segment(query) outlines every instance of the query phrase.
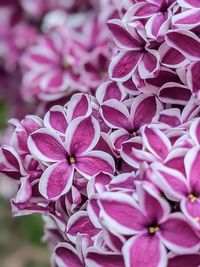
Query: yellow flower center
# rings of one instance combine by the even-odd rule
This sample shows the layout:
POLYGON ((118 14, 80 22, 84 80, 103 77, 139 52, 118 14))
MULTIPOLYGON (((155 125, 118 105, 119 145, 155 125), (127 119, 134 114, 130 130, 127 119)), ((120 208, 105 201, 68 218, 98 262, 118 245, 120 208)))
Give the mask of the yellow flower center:
POLYGON ((157 226, 150 226, 148 229, 149 234, 154 234, 160 230, 161 229, 157 226))
POLYGON ((197 200, 197 197, 195 195, 191 194, 188 195, 189 200, 193 203, 197 200))
POLYGON ((135 137, 137 136, 137 132, 133 131, 135 132, 132 132, 132 136, 135 137))
POLYGON ((73 156, 69 158, 70 163, 72 164, 76 163, 76 161, 74 157, 73 156))
POLYGON ((65 60, 63 60, 62 65, 62 66, 64 69, 68 69, 70 66, 70 64, 65 60))

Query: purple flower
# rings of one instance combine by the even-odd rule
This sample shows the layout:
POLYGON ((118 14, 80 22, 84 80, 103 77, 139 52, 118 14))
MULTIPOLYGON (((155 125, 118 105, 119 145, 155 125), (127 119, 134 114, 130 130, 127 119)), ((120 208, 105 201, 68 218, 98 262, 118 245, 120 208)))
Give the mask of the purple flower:
POLYGON ((186 221, 184 217, 181 213, 176 213, 170 214, 170 208, 167 202, 159 196, 159 192, 149 184, 145 183, 142 186, 138 185, 137 193, 139 199, 139 203, 136 202, 133 197, 122 193, 116 192, 103 193, 99 200, 102 220, 104 221, 107 226, 112 225, 112 229, 117 233, 124 235, 133 235, 123 246, 122 251, 126 266, 147 266, 148 263, 150 267, 157 266, 167 266, 167 253, 166 248, 177 253, 193 253, 198 251, 200 246, 199 238, 186 221))
POLYGON ((43 162, 50 166, 46 169, 41 177, 39 187, 41 194, 48 199, 58 198, 59 196, 68 192, 72 184, 74 171, 76 170, 87 178, 101 171, 106 171, 112 173, 114 170, 114 163, 112 157, 104 152, 98 151, 93 151, 93 149, 97 143, 100 137, 100 130, 98 122, 92 117, 88 117, 84 118, 80 117, 75 119, 68 125, 65 136, 65 140, 63 140, 54 132, 49 129, 41 129, 35 132, 29 137, 28 146, 33 155, 43 162))

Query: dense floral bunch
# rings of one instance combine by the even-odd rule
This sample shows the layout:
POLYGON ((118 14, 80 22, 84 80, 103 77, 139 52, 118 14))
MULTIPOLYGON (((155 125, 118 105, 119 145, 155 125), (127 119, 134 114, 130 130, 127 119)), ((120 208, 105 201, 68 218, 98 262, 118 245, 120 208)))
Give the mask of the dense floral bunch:
MULTIPOLYGON (((38 35, 35 43, 29 46, 20 58, 20 62, 23 84, 24 99, 34 98, 40 101, 50 102, 43 116, 28 115, 22 120, 14 119, 10 121, 14 129, 9 141, 1 149, 0 171, 18 184, 18 192, 11 202, 14 216, 18 216, 38 213, 43 216, 45 223, 45 239, 52 251, 52 267, 67 267, 97 266, 106 267, 200 267, 200 112, 199 97, 200 41, 199 37, 200 13, 200 2, 193 0, 152 0, 108 1, 81 1, 77 6, 72 0, 67 7, 65 1, 59 1, 59 12, 64 12, 64 17, 56 23, 54 19, 60 17, 62 13, 48 13, 55 5, 54 0, 49 7, 45 1, 38 1, 31 15, 35 18, 42 18, 47 12, 43 26, 46 32, 38 35)), ((22 1, 26 7, 30 7, 27 1, 22 1)))

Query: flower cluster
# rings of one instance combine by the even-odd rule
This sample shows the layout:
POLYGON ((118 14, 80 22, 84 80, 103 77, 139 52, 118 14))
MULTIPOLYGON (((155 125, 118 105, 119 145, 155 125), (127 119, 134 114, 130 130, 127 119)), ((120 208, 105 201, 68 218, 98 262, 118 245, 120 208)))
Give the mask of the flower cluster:
POLYGON ((45 106, 44 116, 28 115, 22 120, 14 119, 10 121, 14 129, 10 139, 0 150, 0 172, 16 181, 18 192, 11 202, 14 216, 18 216, 38 213, 43 216, 45 223, 45 239, 52 252, 52 266, 59 267, 107 266, 132 267, 198 267, 200 263, 200 134, 199 76, 200 42, 199 36, 200 10, 199 1, 191 0, 125 0, 120 2, 106 0, 101 1, 81 1, 79 6, 70 1, 67 7, 65 1, 60 1, 59 9, 65 12, 64 19, 55 24, 54 19, 58 14, 48 12, 54 8, 54 0, 48 8, 45 1, 40 1, 35 5, 33 17, 41 17, 47 12, 43 26, 46 33, 38 36, 37 40, 24 52, 20 60, 22 70, 23 90, 25 99, 32 97, 40 101, 51 102, 45 106))

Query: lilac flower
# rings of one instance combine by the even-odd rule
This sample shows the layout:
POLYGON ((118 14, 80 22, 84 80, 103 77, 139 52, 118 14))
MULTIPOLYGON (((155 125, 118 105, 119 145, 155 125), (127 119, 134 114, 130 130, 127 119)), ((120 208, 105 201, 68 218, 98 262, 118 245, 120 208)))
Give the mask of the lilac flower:
POLYGON ((125 102, 120 103, 120 102, 114 99, 109 100, 104 102, 101 106, 101 112, 104 119, 107 125, 111 128, 118 129, 112 133, 112 138, 113 142, 116 149, 121 148, 121 144, 125 141, 129 140, 131 137, 136 136, 140 133, 140 128, 144 125, 150 123, 152 119, 156 114, 158 112, 162 109, 162 106, 153 95, 142 95, 142 94, 133 99, 131 104, 130 111, 126 106, 125 102))
POLYGON ((124 20, 129 23, 130 23, 134 21, 139 21, 144 24, 145 27, 147 32, 147 36, 150 38, 158 40, 162 40, 167 30, 169 29, 170 25, 170 20, 172 16, 174 11, 173 11, 175 4, 176 6, 176 1, 172 0, 166 0, 154 1, 149 0, 145 1, 135 1, 139 3, 136 3, 126 12, 124 20))
POLYGON ((167 266, 167 256, 166 247, 172 251, 178 253, 193 253, 198 251, 200 245, 199 238, 186 221, 184 217, 181 213, 176 213, 170 214, 170 208, 167 202, 159 196, 159 194, 152 186, 145 184, 141 187, 139 186, 138 191, 139 205, 132 197, 122 193, 116 192, 103 193, 99 200, 102 218, 107 226, 112 224, 113 230, 122 235, 134 235, 124 245, 122 250, 126 266, 147 266, 148 263, 151 267, 156 266, 167 266), (149 243, 151 246, 149 249, 149 243))
POLYGON ((115 43, 119 47, 121 51, 113 58, 109 67, 109 74, 111 78, 116 81, 122 82, 126 81, 133 76, 137 69, 142 80, 148 78, 155 77, 159 72, 160 66, 159 61, 160 61, 158 52, 154 49, 151 49, 149 44, 146 39, 144 31, 134 25, 128 28, 119 20, 112 20, 108 22, 109 28, 113 35, 115 43))
POLYGON ((72 184, 74 170, 78 171, 87 178, 101 171, 113 172, 114 168, 114 163, 112 157, 105 153, 100 151, 92 151, 99 139, 100 135, 100 129, 96 120, 92 117, 81 118, 81 117, 73 120, 68 126, 65 136, 65 141, 62 141, 54 132, 49 129, 41 129, 35 132, 29 137, 28 146, 33 155, 43 162, 51 164, 45 171, 41 177, 39 186, 41 194, 48 199, 57 198, 61 195, 69 191, 72 184))

